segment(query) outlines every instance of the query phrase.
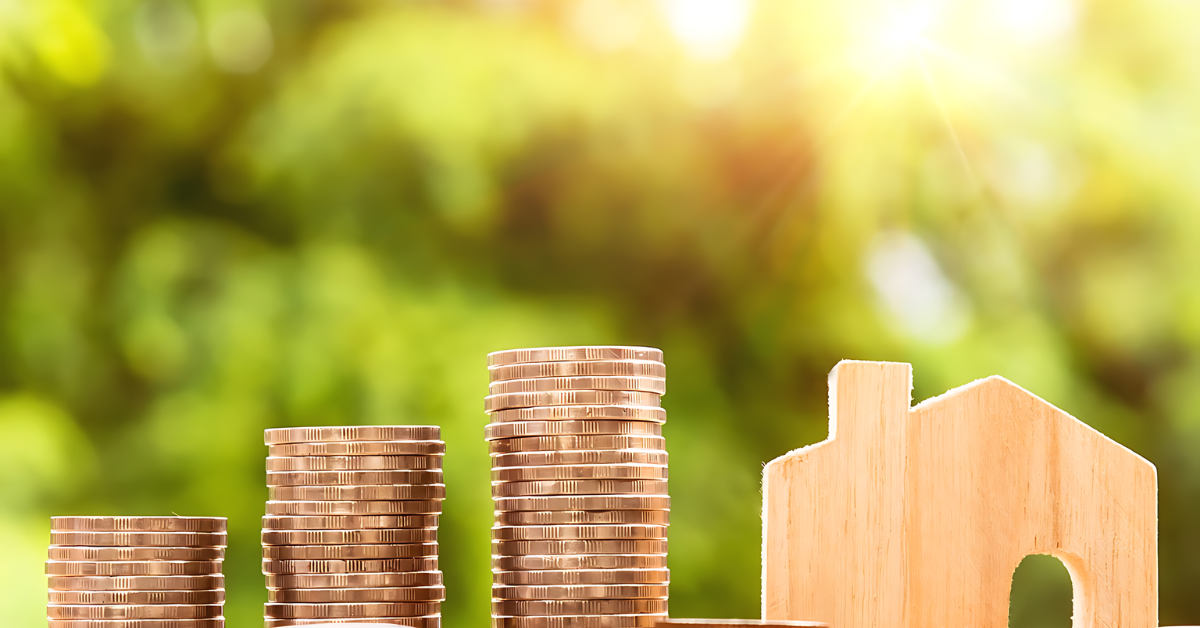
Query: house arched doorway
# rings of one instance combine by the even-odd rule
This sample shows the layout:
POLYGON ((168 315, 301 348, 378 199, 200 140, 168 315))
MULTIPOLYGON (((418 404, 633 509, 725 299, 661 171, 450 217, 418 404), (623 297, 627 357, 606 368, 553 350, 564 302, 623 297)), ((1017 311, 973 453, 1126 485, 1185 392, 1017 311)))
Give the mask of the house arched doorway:
POLYGON ((1056 556, 1036 554, 1026 556, 1015 570, 1010 595, 1009 628, 1072 628, 1073 595, 1071 577, 1065 565, 1056 556))

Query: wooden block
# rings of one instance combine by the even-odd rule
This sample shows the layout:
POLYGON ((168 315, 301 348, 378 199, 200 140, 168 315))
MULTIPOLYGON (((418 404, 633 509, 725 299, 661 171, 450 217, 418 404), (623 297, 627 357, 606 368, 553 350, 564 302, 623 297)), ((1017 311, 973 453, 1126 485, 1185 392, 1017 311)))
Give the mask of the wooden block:
POLYGON ((1074 418, 1001 377, 982 379, 911 407, 911 368, 908 364, 843 361, 830 374, 830 438, 773 460, 764 469, 763 618, 821 620, 839 628, 1007 628, 1013 570, 1027 554, 1051 554, 1064 561, 1074 585, 1074 627, 1155 628, 1157 624, 1157 489, 1155 468, 1147 461, 1074 418))

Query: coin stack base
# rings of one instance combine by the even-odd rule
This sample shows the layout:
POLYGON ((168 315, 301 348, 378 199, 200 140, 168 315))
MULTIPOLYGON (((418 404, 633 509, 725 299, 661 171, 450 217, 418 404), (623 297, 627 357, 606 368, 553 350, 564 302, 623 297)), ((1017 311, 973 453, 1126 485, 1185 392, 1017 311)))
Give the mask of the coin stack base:
POLYGON ((264 609, 265 627, 323 624, 381 623, 418 628, 440 628, 440 603, 446 596, 438 563, 437 525, 445 492, 441 469, 445 448, 438 426, 362 426, 266 429, 268 501, 262 529, 263 566, 269 597, 264 609))
POLYGON ((661 350, 637 347, 565 347, 495 352, 489 355, 490 387, 484 406, 492 421, 484 428, 492 460, 492 485, 494 502, 492 628, 651 628, 667 615, 669 575, 666 562, 669 515, 667 456, 661 430, 666 417, 659 398, 667 391, 661 350))
POLYGON ((46 572, 48 581, 47 621, 50 628, 223 628, 224 582, 222 568, 227 541, 226 518, 178 517, 53 517, 46 572))

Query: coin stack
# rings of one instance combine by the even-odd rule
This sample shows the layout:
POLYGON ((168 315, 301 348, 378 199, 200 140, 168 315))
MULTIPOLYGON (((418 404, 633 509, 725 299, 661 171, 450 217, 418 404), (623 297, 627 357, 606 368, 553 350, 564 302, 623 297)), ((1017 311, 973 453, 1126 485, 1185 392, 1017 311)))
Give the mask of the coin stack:
POLYGON ((227 520, 223 518, 173 517, 69 517, 53 517, 46 572, 48 577, 48 622, 50 628, 222 628, 225 593, 222 566, 227 539, 227 520))
POLYGON ((445 446, 437 426, 358 426, 267 429, 265 434, 269 499, 262 529, 263 563, 269 597, 264 609, 266 627, 327 623, 384 623, 421 628, 438 628, 445 592, 438 564, 437 525, 445 493, 442 470, 445 446))
POLYGON ((495 522, 492 531, 493 569, 492 628, 615 628, 650 627, 667 614, 669 572, 667 568, 667 527, 669 523, 669 498, 667 488, 667 455, 661 429, 666 417, 659 400, 665 392, 665 367, 661 350, 641 347, 561 347, 494 352, 487 357, 491 383, 484 407, 492 422, 484 429, 491 456, 495 522))

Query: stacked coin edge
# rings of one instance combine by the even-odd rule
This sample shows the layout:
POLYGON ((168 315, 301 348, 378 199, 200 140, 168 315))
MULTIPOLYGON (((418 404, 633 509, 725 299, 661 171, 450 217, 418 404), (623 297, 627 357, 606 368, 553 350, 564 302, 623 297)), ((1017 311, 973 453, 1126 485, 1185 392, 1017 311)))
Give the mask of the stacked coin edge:
POLYGON ((267 429, 263 437, 270 450, 267 460, 268 501, 262 529, 263 571, 267 581, 268 601, 264 607, 264 626, 269 627, 325 623, 382 623, 420 628, 440 628, 441 604, 446 595, 438 562, 437 527, 445 492, 441 469, 445 446, 437 426, 345 426, 267 429))
POLYGON ((49 628, 223 628, 225 592, 222 568, 227 542, 227 521, 224 517, 134 516, 57 516, 51 518, 51 538, 46 565, 48 592, 47 617, 49 628))
POLYGON ((650 347, 561 347, 493 352, 487 357, 491 383, 484 407, 491 419, 484 432, 493 461, 493 497, 496 508, 493 532, 493 628, 615 628, 650 627, 666 616, 669 575, 666 562, 669 498, 667 490, 667 456, 660 429, 666 418, 659 399, 665 392, 665 367, 661 351, 650 347))

